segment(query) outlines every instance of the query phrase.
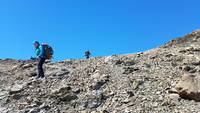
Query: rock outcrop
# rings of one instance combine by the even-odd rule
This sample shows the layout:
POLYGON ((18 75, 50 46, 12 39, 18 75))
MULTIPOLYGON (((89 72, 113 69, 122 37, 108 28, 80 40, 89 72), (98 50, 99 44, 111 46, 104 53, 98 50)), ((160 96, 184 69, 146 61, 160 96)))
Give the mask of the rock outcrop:
POLYGON ((198 91, 199 91, 199 87, 198 84, 199 86, 197 79, 196 81, 195 76, 186 74, 187 75, 184 75, 179 83, 177 84, 176 89, 178 93, 180 96, 180 97, 188 99, 193 99, 198 101, 200 97, 200 95, 198 91))
POLYGON ((186 99, 190 99, 194 100, 199 101, 200 97, 198 80, 196 79, 194 75, 188 74, 184 74, 179 82, 174 89, 171 90, 171 93, 177 93, 181 98, 186 99))

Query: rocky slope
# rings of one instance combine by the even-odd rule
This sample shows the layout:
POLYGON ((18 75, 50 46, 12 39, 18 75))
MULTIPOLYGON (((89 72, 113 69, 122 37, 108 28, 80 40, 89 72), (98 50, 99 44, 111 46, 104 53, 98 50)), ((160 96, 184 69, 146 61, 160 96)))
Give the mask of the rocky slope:
POLYGON ((196 113, 200 112, 200 103, 196 100, 190 100, 178 98, 171 98, 169 93, 170 89, 174 88, 184 73, 192 74, 195 78, 195 80, 199 80, 200 68, 200 31, 196 31, 192 33, 180 38, 175 39, 164 45, 155 49, 140 53, 125 55, 118 55, 105 57, 93 58, 86 60, 70 60, 55 62, 46 62, 45 67, 46 81, 42 80, 35 81, 34 78, 36 75, 36 63, 32 61, 27 61, 7 59, 0 60, 0 109, 1 113, 196 113))

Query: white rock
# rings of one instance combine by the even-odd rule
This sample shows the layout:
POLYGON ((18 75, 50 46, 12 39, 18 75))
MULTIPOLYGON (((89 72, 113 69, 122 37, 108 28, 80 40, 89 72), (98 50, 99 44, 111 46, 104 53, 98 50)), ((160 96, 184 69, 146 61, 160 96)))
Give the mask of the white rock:
POLYGON ((11 88, 9 92, 9 94, 13 94, 21 92, 23 89, 23 85, 19 85, 17 84, 12 87, 11 88))

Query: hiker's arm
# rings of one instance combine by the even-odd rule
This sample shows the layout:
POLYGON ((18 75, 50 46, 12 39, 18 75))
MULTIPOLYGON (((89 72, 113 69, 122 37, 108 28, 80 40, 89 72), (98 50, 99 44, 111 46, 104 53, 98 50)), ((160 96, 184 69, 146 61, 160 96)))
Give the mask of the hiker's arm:
POLYGON ((36 58, 31 56, 30 59, 32 60, 36 60, 36 58))

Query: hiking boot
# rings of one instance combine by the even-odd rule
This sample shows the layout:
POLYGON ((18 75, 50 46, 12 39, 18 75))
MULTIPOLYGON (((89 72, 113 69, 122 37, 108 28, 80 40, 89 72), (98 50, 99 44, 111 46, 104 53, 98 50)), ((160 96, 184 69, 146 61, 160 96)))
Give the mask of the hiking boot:
POLYGON ((39 79, 39 77, 36 77, 32 80, 34 81, 38 81, 39 79))
POLYGON ((47 83, 47 81, 45 77, 39 79, 42 81, 40 82, 47 83))

